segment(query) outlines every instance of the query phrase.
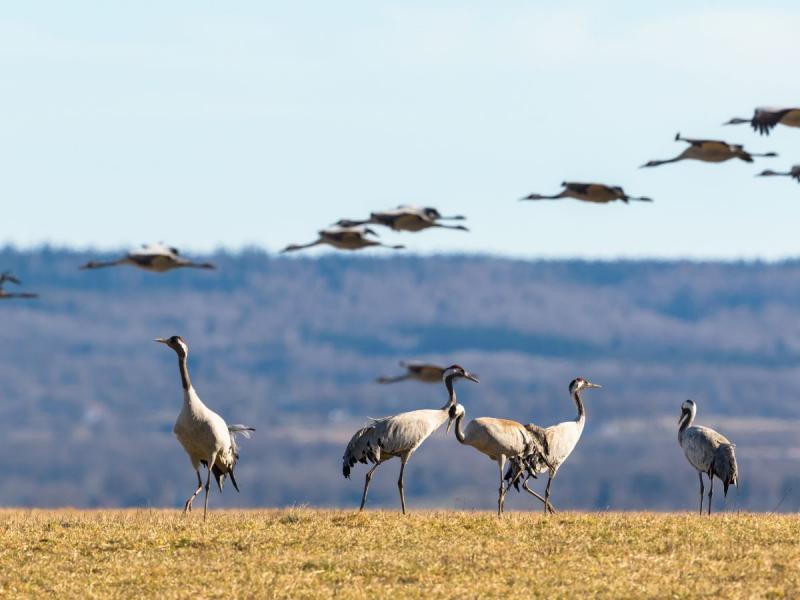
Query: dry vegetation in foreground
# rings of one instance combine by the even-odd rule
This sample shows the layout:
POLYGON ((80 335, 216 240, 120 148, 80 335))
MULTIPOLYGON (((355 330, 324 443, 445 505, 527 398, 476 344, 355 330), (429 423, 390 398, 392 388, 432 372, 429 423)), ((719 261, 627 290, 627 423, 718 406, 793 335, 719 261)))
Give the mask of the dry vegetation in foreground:
POLYGON ((800 517, 726 513, 709 519, 690 514, 608 513, 597 514, 569 513, 546 518, 539 514, 509 513, 500 521, 493 514, 437 511, 413 512, 405 518, 397 513, 296 509, 249 511, 213 511, 206 525, 197 513, 187 519, 175 511, 0 510, 0 597, 13 597, 150 597, 379 598, 484 597, 677 597, 797 597, 800 593, 800 517))

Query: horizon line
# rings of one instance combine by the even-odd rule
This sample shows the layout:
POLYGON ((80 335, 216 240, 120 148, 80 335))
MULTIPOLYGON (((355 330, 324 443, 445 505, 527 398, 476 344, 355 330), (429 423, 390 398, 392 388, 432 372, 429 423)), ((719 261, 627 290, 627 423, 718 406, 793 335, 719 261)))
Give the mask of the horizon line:
MULTIPOLYGON (((317 260, 337 257, 364 260, 404 258, 443 258, 462 257, 530 262, 582 262, 619 263, 653 263, 778 264, 800 261, 800 254, 769 257, 755 255, 734 257, 709 255, 705 256, 691 255, 603 255, 593 256, 578 254, 574 255, 522 254, 475 250, 441 250, 389 252, 380 250, 370 250, 346 252, 333 249, 322 249, 300 254, 283 255, 279 251, 260 244, 242 244, 236 247, 219 245, 212 249, 180 248, 182 255, 205 256, 242 256, 248 254, 260 254, 272 258, 284 258, 288 260, 317 260)), ((96 253, 101 255, 122 254, 141 245, 92 246, 82 246, 45 242, 17 245, 12 242, 0 243, 0 253, 10 252, 24 254, 32 254, 44 252, 60 252, 74 254, 96 253)))

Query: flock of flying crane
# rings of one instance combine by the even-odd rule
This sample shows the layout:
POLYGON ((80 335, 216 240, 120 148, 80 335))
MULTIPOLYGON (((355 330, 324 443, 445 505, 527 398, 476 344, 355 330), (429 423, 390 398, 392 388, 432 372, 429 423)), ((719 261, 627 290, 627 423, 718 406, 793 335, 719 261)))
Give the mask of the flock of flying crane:
MULTIPOLYGON (((463 427, 466 410, 457 400, 453 382, 461 378, 478 383, 478 378, 457 364, 449 367, 415 362, 400 362, 407 372, 399 376, 383 376, 376 381, 384 384, 407 380, 444 384, 449 398, 442 408, 416 410, 374 420, 353 435, 343 455, 343 474, 347 479, 356 463, 372 464, 365 477, 360 509, 364 508, 373 473, 384 462, 396 457, 401 461, 398 484, 402 513, 406 512, 404 492, 404 468, 411 456, 433 432, 447 421, 447 434, 454 424, 457 442, 471 446, 499 465, 498 516, 503 514, 506 493, 513 487, 520 492, 520 487, 543 503, 545 514, 556 512, 550 500, 552 480, 581 437, 586 417, 581 392, 600 386, 578 377, 569 384, 569 392, 579 412, 575 419, 544 428, 532 423, 525 425, 512 420, 487 417, 476 418, 463 427), (543 497, 529 487, 529 480, 547 472, 548 478, 543 497)), ((184 403, 172 430, 189 457, 197 476, 197 488, 184 504, 184 512, 192 511, 192 504, 205 486, 204 514, 206 519, 212 474, 221 492, 227 477, 238 492, 234 469, 239 457, 236 436, 250 437, 253 427, 239 424, 231 425, 204 404, 191 384, 188 368, 188 344, 179 336, 155 339, 177 353, 184 403), (201 476, 201 465, 208 469, 204 487, 201 476)), ((465 219, 461 215, 446 217, 431 207, 400 206, 396 209, 372 213, 367 220, 342 219, 334 225, 318 232, 318 239, 307 244, 286 246, 283 253, 325 244, 341 250, 356 250, 369 247, 401 248, 405 246, 384 244, 367 236, 378 236, 368 225, 380 225, 396 231, 417 232, 434 227, 468 231, 467 227, 448 223, 465 219)), ((688 461, 697 470, 700 481, 700 514, 703 510, 705 473, 709 479, 708 511, 710 515, 714 476, 722 481, 725 496, 731 483, 738 486, 739 478, 733 443, 713 429, 693 425, 697 409, 692 399, 682 403, 678 439, 688 461)), ((185 259, 176 248, 160 244, 146 245, 112 261, 91 261, 80 268, 91 269, 128 265, 159 273, 179 268, 215 269, 213 264, 185 259)), ((682 138, 679 133, 675 139, 690 144, 681 154, 671 159, 649 161, 641 167, 653 167, 682 160, 697 160, 716 163, 736 158, 751 163, 754 157, 776 157, 776 153, 749 154, 742 145, 713 140, 682 138)), ((621 187, 594 183, 563 182, 561 192, 554 195, 531 194, 522 200, 571 198, 595 203, 647 201, 651 198, 628 196, 621 187)), ((800 108, 757 108, 752 118, 733 118, 724 125, 749 123, 759 134, 768 134, 778 124, 800 128, 800 108)), ((37 299, 36 293, 11 293, 4 290, 4 283, 21 284, 20 280, 7 271, 0 274, 0 299, 37 299)), ((785 172, 764 170, 757 176, 788 176, 800 182, 800 164, 785 172)))

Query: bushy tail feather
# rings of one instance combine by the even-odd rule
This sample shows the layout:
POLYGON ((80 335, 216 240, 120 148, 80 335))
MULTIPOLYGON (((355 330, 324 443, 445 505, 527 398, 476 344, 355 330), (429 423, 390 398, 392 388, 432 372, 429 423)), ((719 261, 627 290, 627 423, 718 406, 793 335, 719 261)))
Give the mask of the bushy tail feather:
POLYGON ((735 455, 735 444, 721 444, 715 453, 712 465, 713 474, 717 476, 723 483, 724 495, 727 496, 729 485, 733 484, 738 488, 739 479, 738 466, 735 455))
POLYGON ((380 456, 381 450, 378 441, 375 437, 375 423, 380 421, 375 419, 372 424, 360 429, 353 435, 346 448, 343 458, 343 464, 342 471, 345 478, 349 478, 352 467, 358 462, 366 464, 368 462, 375 463, 380 461, 380 456))
POLYGON ((251 436, 251 432, 256 431, 254 427, 239 424, 228 425, 228 429, 232 434, 241 435, 246 439, 249 439, 251 436))
POLYGON ((255 428, 240 424, 228 425, 228 430, 230 434, 231 443, 234 456, 234 464, 238 457, 238 446, 236 442, 236 436, 239 435, 246 439, 250 439, 251 435, 251 432, 255 431, 255 428))

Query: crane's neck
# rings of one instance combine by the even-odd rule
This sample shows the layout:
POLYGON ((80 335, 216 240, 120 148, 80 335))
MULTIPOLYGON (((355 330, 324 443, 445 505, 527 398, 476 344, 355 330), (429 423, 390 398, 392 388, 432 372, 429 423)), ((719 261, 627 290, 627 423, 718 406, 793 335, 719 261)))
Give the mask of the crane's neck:
POLYGON ((178 359, 179 369, 181 377, 182 385, 185 392, 188 392, 192 387, 191 381, 189 376, 187 360, 188 358, 186 354, 179 354, 178 359))
POLYGON ((455 435, 457 440, 462 444, 466 443, 465 435, 462 429, 462 422, 464 418, 465 413, 462 413, 457 416, 455 423, 455 435))
POLYGON ((572 395, 577 407, 578 415, 575 421, 581 424, 584 422, 586 417, 585 408, 578 389, 572 395))
POLYGON ((447 390, 449 398, 447 403, 441 409, 446 412, 449 411, 450 407, 455 406, 457 402, 456 395, 453 385, 453 377, 449 377, 444 380, 444 382, 447 390))
POLYGON ((692 424, 694 420, 695 416, 695 412, 686 410, 687 411, 683 411, 681 418, 679 422, 679 436, 685 432, 692 424))

